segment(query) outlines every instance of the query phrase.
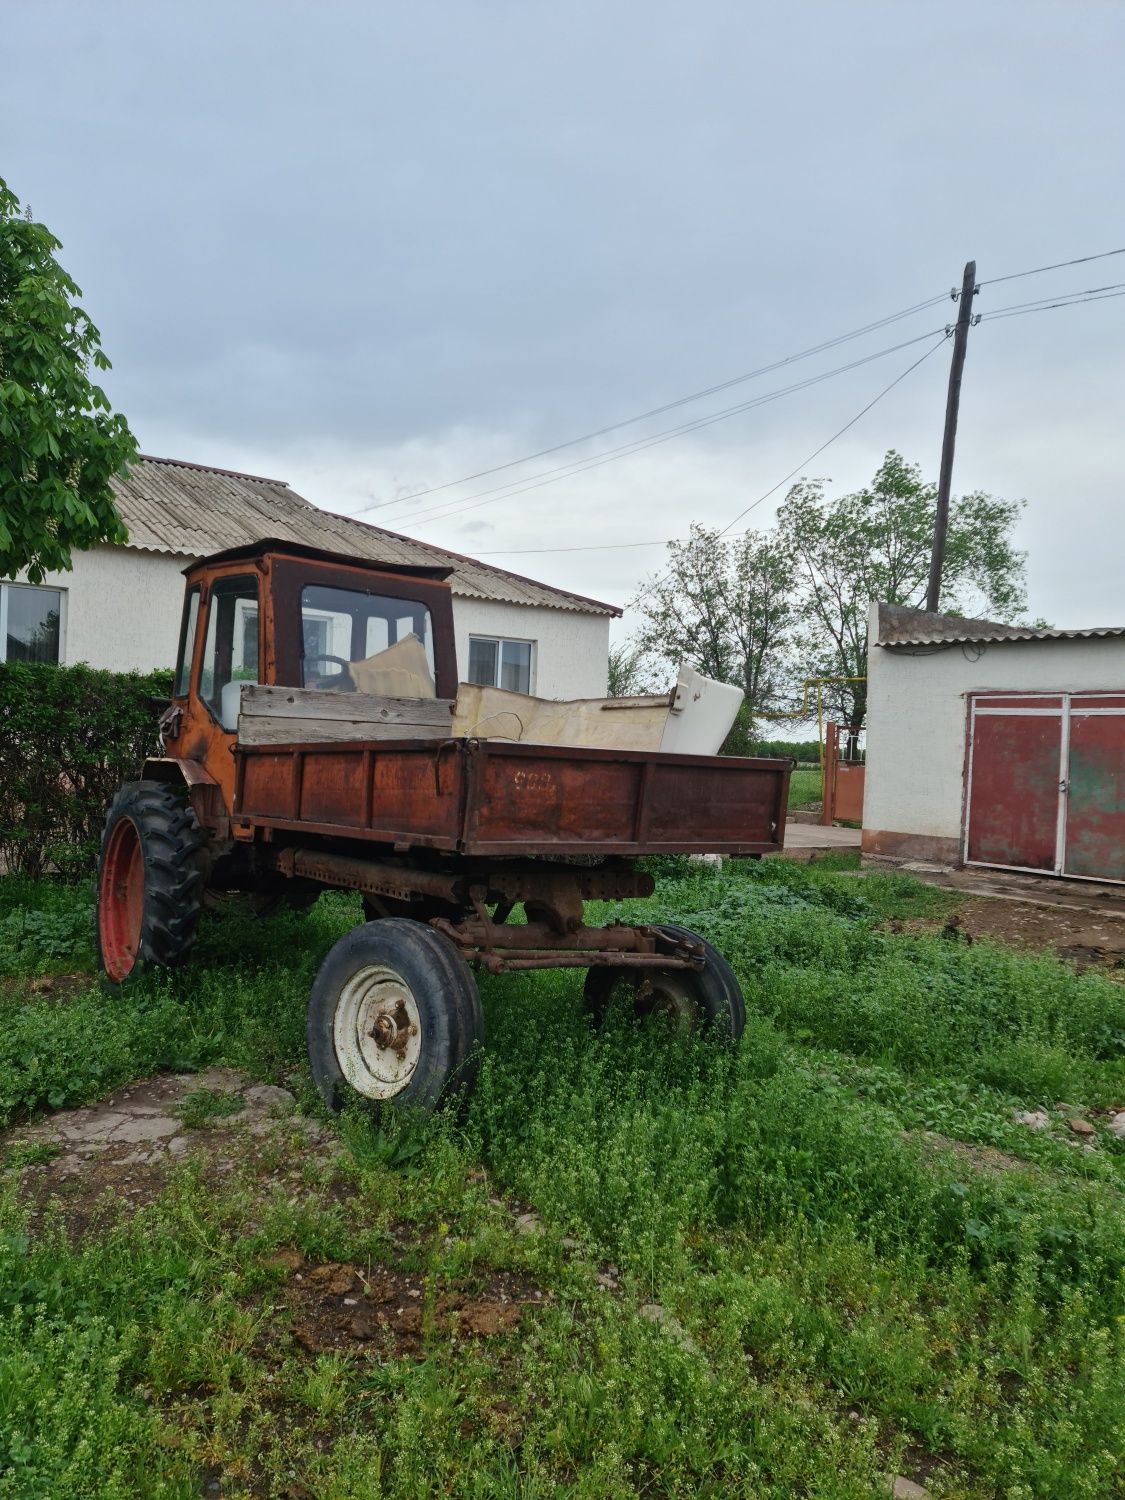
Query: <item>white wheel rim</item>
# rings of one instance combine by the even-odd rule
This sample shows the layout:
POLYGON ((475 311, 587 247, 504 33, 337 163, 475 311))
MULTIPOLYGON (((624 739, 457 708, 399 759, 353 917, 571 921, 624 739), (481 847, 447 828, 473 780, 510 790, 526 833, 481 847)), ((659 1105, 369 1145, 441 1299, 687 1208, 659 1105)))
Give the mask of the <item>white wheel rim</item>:
POLYGON ((421 1017, 411 989, 399 973, 384 965, 367 965, 356 972, 340 992, 333 1019, 333 1038, 338 1064, 347 1082, 360 1094, 371 1099, 388 1099, 403 1091, 414 1074, 421 1052, 421 1017))

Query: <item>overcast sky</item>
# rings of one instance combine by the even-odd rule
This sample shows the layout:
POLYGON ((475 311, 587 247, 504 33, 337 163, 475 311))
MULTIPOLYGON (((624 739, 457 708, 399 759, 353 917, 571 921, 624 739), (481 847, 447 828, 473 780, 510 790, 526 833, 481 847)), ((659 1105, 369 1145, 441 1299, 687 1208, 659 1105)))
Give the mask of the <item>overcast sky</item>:
MULTIPOLYGON (((147 452, 283 477, 311 500, 620 604, 661 564, 662 547, 576 552, 524 550, 669 539, 697 520, 722 526, 796 467, 844 491, 866 481, 892 445, 937 478, 949 345, 945 345, 814 462, 804 460, 930 345, 922 341, 815 387, 558 482, 448 513, 488 490, 662 431, 941 327, 956 314, 949 300, 843 347, 563 453, 404 504, 401 497, 520 457, 746 372, 945 292, 975 256, 981 281, 1123 246, 1125 6, 1114 0, 750 4, 745 0, 439 3, 6 0, 0 175, 57 235, 114 367, 106 386, 147 452)), ((1028 501, 1018 540, 1029 551, 1030 609, 1061 625, 1121 623, 1125 539, 1125 298, 983 323, 970 336, 954 485, 1028 501)), ((1064 291, 1125 283, 1125 255, 981 289, 980 313, 1064 291)), ((746 519, 767 526, 784 488, 746 519)))

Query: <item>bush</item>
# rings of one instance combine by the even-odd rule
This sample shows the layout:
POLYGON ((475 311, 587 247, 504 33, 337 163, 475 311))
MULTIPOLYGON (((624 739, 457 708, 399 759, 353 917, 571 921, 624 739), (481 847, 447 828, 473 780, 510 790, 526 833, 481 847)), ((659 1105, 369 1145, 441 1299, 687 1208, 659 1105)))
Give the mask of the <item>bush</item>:
POLYGON ((73 878, 92 871, 105 810, 120 782, 137 775, 146 755, 159 752, 154 699, 168 697, 172 683, 171 672, 117 674, 80 665, 65 667, 44 664, 4 663, 0 665, 0 865, 10 873, 37 878, 50 868, 73 878))

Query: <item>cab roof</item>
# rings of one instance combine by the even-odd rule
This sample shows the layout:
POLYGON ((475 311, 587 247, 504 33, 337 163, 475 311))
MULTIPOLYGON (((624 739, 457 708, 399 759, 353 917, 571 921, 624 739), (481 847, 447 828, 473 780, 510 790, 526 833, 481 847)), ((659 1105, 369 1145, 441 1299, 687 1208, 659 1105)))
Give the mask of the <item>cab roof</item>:
POLYGON ((214 564, 245 560, 252 561, 273 554, 339 564, 353 570, 369 571, 376 574, 412 577, 431 582, 439 582, 448 579, 454 569, 441 565, 419 566, 379 561, 346 553, 318 548, 282 539, 268 538, 211 554, 196 561, 183 570, 185 577, 191 577, 214 564))

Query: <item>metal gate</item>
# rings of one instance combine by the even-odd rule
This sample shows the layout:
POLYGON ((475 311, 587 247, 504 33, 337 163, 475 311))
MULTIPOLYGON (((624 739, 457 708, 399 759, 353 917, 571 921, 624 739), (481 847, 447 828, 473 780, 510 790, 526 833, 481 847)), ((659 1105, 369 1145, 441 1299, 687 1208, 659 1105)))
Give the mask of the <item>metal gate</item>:
POLYGON ((965 863, 1097 880, 1125 882, 1125 693, 1040 694, 976 695, 971 699, 966 804, 965 863))
POLYGON ((835 821, 862 823, 865 777, 865 764, 858 760, 847 760, 841 754, 841 740, 846 738, 848 732, 845 726, 831 722, 826 725, 826 736, 823 750, 822 779, 822 806, 821 825, 832 826, 835 821))

